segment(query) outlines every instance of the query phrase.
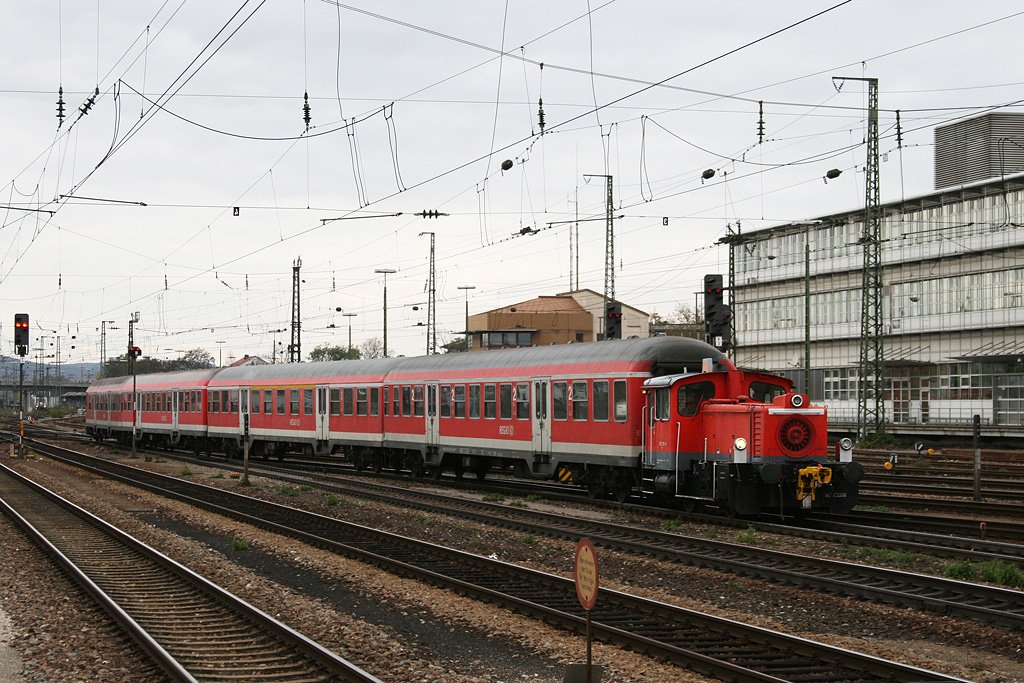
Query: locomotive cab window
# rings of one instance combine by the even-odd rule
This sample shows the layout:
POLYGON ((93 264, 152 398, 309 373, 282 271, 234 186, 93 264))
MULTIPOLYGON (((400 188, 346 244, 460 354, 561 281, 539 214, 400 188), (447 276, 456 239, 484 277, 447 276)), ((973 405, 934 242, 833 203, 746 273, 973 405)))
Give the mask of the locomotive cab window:
POLYGON ((657 389, 655 395, 655 405, 654 418, 659 421, 667 421, 670 417, 670 389, 666 387, 657 389))
POLYGON ((755 381, 750 384, 749 395, 752 400, 759 402, 770 403, 775 397, 784 395, 786 392, 785 387, 776 384, 760 381, 755 381))
POLYGON ((680 387, 678 392, 677 405, 678 415, 685 417, 691 417, 697 414, 700 403, 715 396, 715 386, 713 382, 706 381, 685 385, 680 387))

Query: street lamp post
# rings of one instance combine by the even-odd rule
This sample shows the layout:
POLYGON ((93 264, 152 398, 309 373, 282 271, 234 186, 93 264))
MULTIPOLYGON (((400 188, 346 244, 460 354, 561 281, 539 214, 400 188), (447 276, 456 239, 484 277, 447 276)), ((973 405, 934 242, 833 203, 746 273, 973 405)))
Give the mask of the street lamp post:
POLYGON ((467 353, 471 350, 471 337, 469 327, 469 312, 468 303, 469 291, 476 289, 476 286, 470 285, 465 285, 461 286, 458 286, 457 289, 466 291, 465 312, 465 326, 466 348, 467 353))
POLYGON ((387 275, 396 273, 396 269, 385 268, 375 269, 375 273, 384 275, 383 285, 384 283, 383 292, 383 356, 388 358, 388 342, 387 289, 387 275))
POLYGON ((343 316, 349 318, 348 325, 348 349, 351 354, 352 348, 352 318, 358 315, 355 313, 343 313, 343 316))

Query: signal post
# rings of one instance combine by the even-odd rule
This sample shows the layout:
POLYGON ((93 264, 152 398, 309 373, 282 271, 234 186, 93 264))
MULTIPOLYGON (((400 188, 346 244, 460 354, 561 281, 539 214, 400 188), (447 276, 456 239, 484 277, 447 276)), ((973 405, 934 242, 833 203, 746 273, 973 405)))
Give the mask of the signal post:
POLYGON ((19 366, 19 428, 18 455, 19 459, 25 459, 24 434, 24 406, 25 402, 24 389, 24 364, 29 345, 29 315, 25 313, 15 313, 15 350, 20 359, 19 366))

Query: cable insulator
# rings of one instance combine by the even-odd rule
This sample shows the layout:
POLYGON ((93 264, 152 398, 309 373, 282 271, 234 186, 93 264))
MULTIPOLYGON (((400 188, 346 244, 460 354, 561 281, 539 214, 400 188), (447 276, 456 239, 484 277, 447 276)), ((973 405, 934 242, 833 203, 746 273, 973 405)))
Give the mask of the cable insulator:
POLYGON ((308 92, 304 92, 303 116, 303 120, 305 124, 305 130, 308 132, 311 121, 311 112, 309 103, 308 98, 308 92))
POLYGON ((57 107, 58 128, 62 127, 65 117, 65 102, 63 98, 63 91, 62 86, 59 86, 58 94, 57 107))
POLYGON ((543 100, 539 98, 538 105, 538 121, 540 130, 543 135, 545 128, 545 119, 543 107, 543 100))
POLYGON ((765 129, 764 128, 763 101, 759 101, 759 109, 758 132, 758 144, 763 143, 765 129))
POLYGON ((897 146, 900 150, 902 147, 902 133, 900 117, 900 110, 896 110, 896 136, 897 146))

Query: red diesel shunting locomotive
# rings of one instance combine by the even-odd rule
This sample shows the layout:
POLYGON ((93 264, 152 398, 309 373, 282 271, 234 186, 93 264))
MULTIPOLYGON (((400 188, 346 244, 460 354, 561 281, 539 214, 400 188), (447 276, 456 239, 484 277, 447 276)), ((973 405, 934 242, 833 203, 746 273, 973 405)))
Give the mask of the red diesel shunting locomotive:
POLYGON ((438 476, 444 471, 473 471, 479 479, 495 468, 534 478, 551 478, 585 487, 592 496, 625 499, 631 495, 681 501, 685 508, 706 502, 741 515, 815 508, 846 512, 855 505, 861 468, 850 460, 850 447, 841 450, 839 462, 828 462, 826 408, 810 406, 786 378, 739 370, 715 348, 693 339, 662 337, 433 356, 253 366, 204 371, 142 375, 137 378, 138 410, 132 416, 131 382, 120 378, 97 381, 87 392, 87 429, 94 437, 130 440, 134 421, 136 438, 146 443, 237 454, 248 438, 252 455, 266 457, 298 452, 342 454, 359 468, 391 468, 438 476))

